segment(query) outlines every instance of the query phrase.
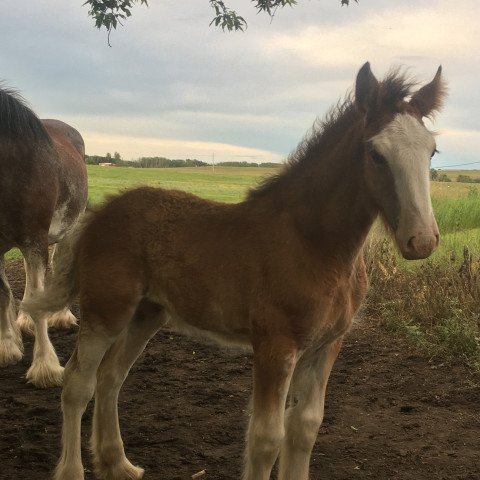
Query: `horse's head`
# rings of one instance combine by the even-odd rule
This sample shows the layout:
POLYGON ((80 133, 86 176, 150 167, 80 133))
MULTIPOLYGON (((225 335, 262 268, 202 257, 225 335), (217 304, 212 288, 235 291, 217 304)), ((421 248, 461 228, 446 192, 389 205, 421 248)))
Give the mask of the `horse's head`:
POLYGON ((441 66, 438 70, 433 80, 412 95, 409 101, 405 101, 411 86, 402 76, 392 74, 382 82, 378 82, 370 70, 370 66, 367 62, 358 73, 355 90, 355 102, 365 119, 365 176, 368 189, 388 226, 392 229, 399 250, 406 259, 419 259, 428 257, 438 246, 439 232, 432 208, 430 196, 429 175, 431 157, 436 153, 436 145, 434 136, 425 126, 422 119, 431 115, 440 108, 445 92, 445 88, 441 78, 441 66))

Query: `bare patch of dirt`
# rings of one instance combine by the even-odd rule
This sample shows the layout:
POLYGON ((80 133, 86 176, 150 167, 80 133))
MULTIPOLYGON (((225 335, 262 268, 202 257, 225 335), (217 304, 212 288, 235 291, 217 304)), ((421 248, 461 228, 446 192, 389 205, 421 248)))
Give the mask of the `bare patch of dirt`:
MULTIPOLYGON (((480 476, 480 378, 471 374, 462 366, 442 366, 430 362, 402 339, 394 337, 367 320, 362 320, 349 334, 332 374, 327 394, 325 418, 312 457, 311 478, 330 480, 375 479, 404 480, 478 480, 480 476)), ((160 332, 151 342, 131 372, 122 390, 119 406, 121 425, 127 454, 132 462, 146 468, 145 479, 188 480, 196 472, 206 469, 205 479, 236 480, 240 478, 251 378, 251 356, 205 344, 168 332, 160 332)), ((59 452, 61 422, 60 409, 60 389, 39 390, 25 383, 25 374, 32 357, 32 339, 25 337, 25 356, 20 364, 0 370, 0 475, 1 479, 36 480, 49 478, 59 452)), ((52 340, 63 363, 67 360, 73 348, 76 332, 72 331, 51 331, 52 340)), ((9 262, 7 274, 17 299, 22 296, 24 278, 21 262, 9 262)), ((88 479, 93 479, 88 458, 88 439, 92 410, 90 404, 83 421, 83 450, 88 479)))

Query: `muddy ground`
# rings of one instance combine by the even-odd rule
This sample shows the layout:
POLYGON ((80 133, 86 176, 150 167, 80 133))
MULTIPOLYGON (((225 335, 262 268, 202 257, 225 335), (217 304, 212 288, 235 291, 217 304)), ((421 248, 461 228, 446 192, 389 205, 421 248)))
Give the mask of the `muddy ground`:
MULTIPOLYGON (((403 340, 392 336, 371 320, 362 319, 349 334, 332 374, 327 395, 325 417, 312 457, 311 479, 328 480, 382 479, 403 480, 480 480, 480 376, 471 374, 461 365, 444 365, 426 358, 403 340)), ((122 430, 127 454, 132 462, 146 468, 145 480, 188 480, 195 473, 205 469, 207 473, 200 479, 239 480, 251 377, 251 358, 249 354, 204 344, 167 332, 160 332, 151 342, 133 369, 122 391, 119 406, 122 430)), ((25 340, 25 358, 17 365, 0 370, 0 480, 44 480, 49 478, 59 452, 60 415, 59 406, 60 388, 39 390, 25 383, 24 376, 32 357, 32 341, 28 336, 25 340)), ((62 363, 69 359, 76 333, 72 331, 52 331, 51 336, 62 363)), ((23 287, 23 270, 19 262, 9 262, 8 273, 16 298, 20 298, 23 287)), ((88 479, 93 479, 87 453, 87 448, 92 409, 90 404, 83 422, 84 458, 88 479)))

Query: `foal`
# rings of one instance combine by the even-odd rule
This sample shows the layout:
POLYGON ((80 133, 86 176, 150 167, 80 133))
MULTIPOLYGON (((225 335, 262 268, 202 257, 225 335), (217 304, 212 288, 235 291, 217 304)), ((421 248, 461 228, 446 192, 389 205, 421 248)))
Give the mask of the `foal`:
POLYGON ((41 301, 28 306, 38 316, 67 305, 79 293, 82 316, 77 345, 65 369, 62 399, 63 421, 62 454, 55 473, 55 480, 80 480, 84 478, 80 447, 80 420, 89 400, 95 392, 92 444, 96 477, 113 480, 142 479, 143 470, 131 464, 125 455, 118 422, 117 403, 119 390, 131 367, 151 337, 166 322, 176 328, 195 331, 235 343, 252 344, 254 357, 253 408, 247 435, 243 480, 268 480, 278 455, 280 480, 308 480, 310 455, 323 417, 325 391, 329 375, 346 333, 367 290, 367 280, 361 248, 375 218, 380 213, 390 228, 401 253, 408 259, 426 258, 437 248, 439 234, 429 199, 429 164, 436 147, 434 139, 421 120, 439 108, 444 94, 440 67, 433 81, 409 97, 411 85, 399 73, 391 73, 379 84, 366 62, 357 75, 354 98, 338 106, 298 147, 281 173, 253 191, 241 204, 227 205, 203 200, 187 193, 150 188, 137 188, 114 198, 98 210, 60 246, 56 274, 41 301))

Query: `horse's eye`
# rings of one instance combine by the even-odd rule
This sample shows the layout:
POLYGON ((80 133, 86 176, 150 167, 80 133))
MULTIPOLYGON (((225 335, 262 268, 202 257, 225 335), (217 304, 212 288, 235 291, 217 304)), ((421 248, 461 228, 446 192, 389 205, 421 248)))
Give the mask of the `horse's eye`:
POLYGON ((439 153, 439 151, 435 148, 432 153, 431 156, 432 159, 433 157, 436 153, 439 153))
POLYGON ((370 154, 375 165, 382 166, 380 165, 385 165, 387 162, 384 156, 379 153, 375 150, 371 150, 370 153, 370 154))

